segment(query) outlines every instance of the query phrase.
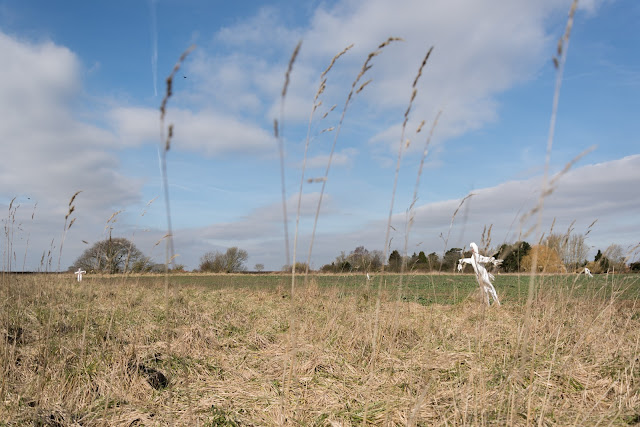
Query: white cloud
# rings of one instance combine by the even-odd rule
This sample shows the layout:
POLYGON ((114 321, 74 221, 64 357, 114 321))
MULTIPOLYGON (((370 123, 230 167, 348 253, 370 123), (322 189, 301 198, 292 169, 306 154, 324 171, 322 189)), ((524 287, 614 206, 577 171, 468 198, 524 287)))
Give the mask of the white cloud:
POLYGON ((217 32, 215 36, 215 40, 234 46, 259 46, 263 49, 277 49, 291 41, 299 38, 299 31, 295 29, 290 29, 285 27, 277 10, 270 7, 263 7, 258 10, 256 15, 233 26, 224 27, 217 32))
POLYGON ((0 32, 0 49, 5 57, 5 66, 0 70, 3 80, 1 88, 3 101, 2 110, 3 114, 9 114, 13 112, 12 116, 18 119, 25 108, 35 109, 34 113, 43 118, 49 117, 55 113, 57 102, 65 100, 67 96, 75 94, 79 87, 79 62, 73 53, 68 49, 49 42, 34 44, 17 40, 0 32), (10 106, 16 107, 11 110, 10 106))
MULTIPOLYGON (((412 114, 415 123, 407 129, 415 129, 420 119, 432 120, 438 108, 445 110, 440 127, 441 135, 454 136, 471 129, 476 129, 496 117, 496 104, 492 97, 504 90, 535 75, 543 62, 542 58, 549 40, 543 19, 553 10, 550 2, 504 1, 496 3, 457 1, 409 1, 393 3, 381 0, 364 2, 353 1, 333 10, 320 10, 316 14, 306 40, 321 51, 338 51, 347 39, 356 43, 355 52, 362 56, 379 42, 391 35, 404 37, 405 42, 389 46, 375 61, 369 76, 375 80, 364 93, 367 102, 373 105, 381 115, 397 108, 396 123, 400 122, 411 93, 411 85, 421 60, 430 46, 434 46, 434 50, 427 64, 418 87, 419 91, 412 114)), ((390 132, 383 128, 378 131, 380 139, 384 139, 389 145, 397 143, 399 132, 390 132)))
POLYGON ((264 97, 275 96, 275 92, 264 86, 265 74, 269 73, 269 68, 264 58, 257 56, 251 56, 241 52, 234 52, 224 56, 220 56, 212 53, 207 55, 203 46, 194 52, 193 59, 185 64, 185 71, 191 84, 197 89, 192 92, 184 95, 192 104, 205 106, 216 105, 224 106, 225 110, 234 113, 257 114, 264 111, 264 97))
MULTIPOLYGON (((243 218, 235 222, 216 224, 198 230, 197 234, 212 241, 255 240, 263 240, 267 238, 276 238, 283 235, 283 215, 281 203, 275 202, 270 204, 256 208, 243 218)), ((305 220, 314 218, 320 193, 309 193, 302 196, 300 208, 301 219, 305 220)), ((298 205, 298 195, 292 195, 287 201, 287 215, 290 222, 289 233, 292 237, 298 205)), ((329 215, 332 210, 332 198, 328 195, 324 195, 321 211, 321 215, 329 215)))
MULTIPOLYGON (((358 154, 358 150, 353 148, 346 148, 334 154, 331 163, 331 167, 344 166, 351 166, 353 162, 353 158, 358 154)), ((326 168, 329 160, 329 154, 322 154, 307 158, 306 168, 311 169, 318 168, 322 169, 326 168)), ((300 167, 303 165, 300 162, 300 167)))
MULTIPOLYGON (((576 233, 585 233, 588 227, 595 219, 599 221, 590 235, 591 244, 604 247, 611 243, 632 244, 634 236, 616 229, 617 225, 622 222, 635 229, 640 223, 636 214, 640 209, 640 189, 636 184, 640 179, 640 154, 618 160, 585 166, 571 170, 560 178, 552 194, 545 199, 541 232, 547 232, 555 218, 557 229, 564 231, 574 220, 576 233)), ((478 240, 484 227, 493 225, 494 243, 517 240, 520 233, 528 230, 535 225, 537 214, 531 217, 522 225, 521 220, 537 205, 540 193, 541 179, 538 177, 523 181, 509 181, 497 186, 473 191, 475 195, 467 200, 456 216, 452 233, 454 241, 450 242, 450 247, 469 243, 464 240, 478 240)), ((435 241, 441 232, 446 235, 453 214, 461 200, 450 200, 421 206, 416 209, 413 231, 416 240, 435 241)), ((394 215, 394 223, 400 227, 405 221, 404 214, 394 215)), ((530 241, 535 238, 535 233, 526 237, 530 241)))
MULTIPOLYGON (((234 116, 204 110, 196 112, 178 109, 169 109, 165 119, 165 125, 174 124, 172 148, 202 153, 211 156, 222 153, 260 153, 275 149, 274 137, 263 129, 247 121, 243 121, 234 116)), ((120 107, 111 111, 110 116, 122 143, 128 146, 137 146, 147 143, 158 142, 160 133, 159 114, 157 110, 146 108, 120 107)))
MULTIPOLYGON (((271 59, 265 52, 233 51, 225 55, 219 54, 215 48, 208 50, 204 47, 194 53, 194 58, 186 64, 186 72, 195 89, 190 92, 182 94, 183 99, 203 109, 215 109, 248 118, 255 122, 270 124, 274 118, 280 118, 280 103, 287 63, 296 42, 290 42, 279 46, 282 52, 276 59, 271 59)), ((311 109, 313 96, 317 87, 317 70, 297 61, 291 79, 285 103, 285 120, 294 122, 307 120, 311 109)))
POLYGON ((390 2, 386 0, 348 0, 315 9, 307 29, 291 29, 285 26, 275 10, 264 7, 254 16, 233 26, 225 27, 217 33, 215 49, 202 48, 189 66, 201 89, 199 100, 204 105, 225 105, 232 111, 267 122, 279 115, 279 97, 290 52, 299 38, 303 40, 302 51, 294 66, 284 116, 287 123, 306 123, 320 74, 332 57, 350 43, 356 45, 328 75, 325 103, 342 106, 352 80, 358 72, 367 54, 390 36, 401 36, 406 40, 388 47, 376 58, 366 78, 372 78, 374 82, 357 97, 347 115, 346 125, 368 133, 366 139, 384 143, 394 151, 400 135, 397 131, 411 94, 411 86, 423 57, 431 45, 434 49, 421 79, 408 130, 413 131, 421 120, 431 121, 440 109, 445 110, 438 127, 439 142, 477 128, 496 120, 499 106, 495 99, 496 95, 535 76, 547 61, 558 34, 551 34, 548 25, 549 17, 569 8, 570 1, 552 1, 503 0, 496 2, 456 0, 390 2), (219 49, 221 43, 232 49, 226 54, 219 49), (238 45, 252 53, 238 53, 238 45))
POLYGON ((16 40, 0 32, 0 49, 7 65, 0 68, 0 115, 4 118, 0 123, 0 138, 3 142, 3 152, 0 158, 0 193, 8 197, 18 194, 26 194, 39 201, 44 202, 64 204, 76 188, 85 190, 84 198, 96 206, 108 207, 138 198, 139 183, 132 184, 117 172, 118 162, 114 155, 105 150, 115 142, 114 136, 100 128, 81 122, 74 117, 73 100, 78 97, 81 85, 79 63, 75 55, 67 49, 48 42, 38 44, 16 40))

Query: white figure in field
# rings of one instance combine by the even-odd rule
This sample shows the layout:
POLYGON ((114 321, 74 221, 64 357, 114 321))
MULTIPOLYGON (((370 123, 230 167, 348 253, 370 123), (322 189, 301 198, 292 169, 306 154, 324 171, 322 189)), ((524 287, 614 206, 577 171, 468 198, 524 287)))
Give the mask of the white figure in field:
POLYGON ((78 275, 77 276, 77 281, 80 282, 82 281, 82 275, 87 273, 83 270, 79 268, 74 274, 78 275))
POLYGON ((593 276, 590 270, 586 267, 585 266, 584 273, 584 274, 590 278, 593 278, 593 276))
POLYGON ((492 274, 488 272, 483 264, 491 263, 495 266, 501 264, 504 260, 497 260, 493 257, 487 257, 479 254, 477 243, 472 242, 470 246, 472 250, 472 254, 470 258, 463 258, 458 261, 458 271, 461 271, 464 263, 469 264, 473 267, 477 280, 483 293, 483 299, 488 306, 490 303, 490 296, 493 300, 500 307, 500 303, 494 287, 491 282, 495 278, 492 274))
POLYGON ((370 281, 371 279, 369 273, 366 273, 367 281, 370 281))

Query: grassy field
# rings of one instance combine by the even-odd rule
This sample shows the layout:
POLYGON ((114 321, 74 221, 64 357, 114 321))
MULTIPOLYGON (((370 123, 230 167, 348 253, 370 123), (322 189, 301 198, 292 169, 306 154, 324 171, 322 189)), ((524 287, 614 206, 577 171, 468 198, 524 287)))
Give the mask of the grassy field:
MULTIPOLYGON (((454 304, 462 302, 475 292, 478 287, 474 274, 440 274, 418 273, 398 274, 386 273, 381 287, 393 298, 425 304, 454 304)), ((551 287, 569 292, 570 294, 588 298, 602 298, 633 299, 640 295, 640 275, 610 275, 602 274, 590 279, 583 275, 566 275, 536 276, 536 283, 541 283, 544 292, 551 287)), ((288 292, 291 286, 291 275, 270 274, 195 274, 175 275, 171 277, 171 284, 178 286, 202 286, 212 289, 232 288, 269 290, 278 289, 282 292, 288 292)), ((342 292, 350 294, 361 292, 366 288, 378 290, 380 277, 372 276, 372 280, 368 282, 363 274, 321 274, 313 276, 313 283, 321 288, 336 288, 342 292)), ((528 295, 530 276, 526 274, 501 274, 496 277, 495 285, 500 291, 500 299, 513 303, 525 303, 528 295)), ((158 283, 158 276, 141 275, 127 279, 139 284, 150 285, 158 283)), ((96 280, 106 283, 113 282, 118 283, 122 278, 105 276, 96 280)), ((304 283, 304 278, 296 276, 296 287, 304 283)))
POLYGON ((64 426, 69 425, 257 425, 528 425, 626 425, 640 422, 639 350, 640 308, 637 303, 640 277, 634 275, 598 276, 594 280, 573 276, 538 276, 532 302, 527 306, 528 276, 500 275, 495 282, 504 306, 487 308, 479 304, 473 275, 406 275, 399 291, 399 276, 388 275, 379 292, 379 276, 368 283, 361 275, 317 276, 291 294, 290 277, 274 275, 172 275, 166 295, 163 277, 87 277, 80 285, 67 275, 3 276, 2 280, 3 313, 0 327, 2 359, 0 425, 64 426))

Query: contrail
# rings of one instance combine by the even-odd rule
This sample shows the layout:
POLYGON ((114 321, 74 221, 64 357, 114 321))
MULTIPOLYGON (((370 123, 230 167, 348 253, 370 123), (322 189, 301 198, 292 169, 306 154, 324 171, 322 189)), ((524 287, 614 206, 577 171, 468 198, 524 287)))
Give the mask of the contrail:
POLYGON ((157 25, 156 8, 157 0, 149 0, 150 11, 151 19, 151 41, 152 43, 151 60, 152 75, 153 79, 154 96, 158 96, 157 87, 157 71, 158 49, 157 25))

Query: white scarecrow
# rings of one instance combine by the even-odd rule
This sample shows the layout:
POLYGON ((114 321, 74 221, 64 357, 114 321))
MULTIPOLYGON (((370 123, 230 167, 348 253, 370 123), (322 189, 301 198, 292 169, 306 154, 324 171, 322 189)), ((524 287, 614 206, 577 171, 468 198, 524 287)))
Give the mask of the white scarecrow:
POLYGON ((495 277, 490 273, 487 270, 483 264, 491 263, 495 266, 501 264, 504 260, 497 260, 493 257, 487 257, 479 254, 477 243, 472 242, 470 246, 472 250, 472 254, 470 258, 463 258, 458 261, 458 271, 461 271, 463 267, 463 263, 470 264, 473 268, 478 282, 483 293, 483 298, 486 304, 490 305, 490 297, 492 297, 495 303, 499 306, 500 304, 497 294, 494 287, 491 282, 495 277))
POLYGON ((82 281, 82 275, 87 273, 86 272, 80 268, 73 274, 77 275, 77 281, 80 282, 82 281))

